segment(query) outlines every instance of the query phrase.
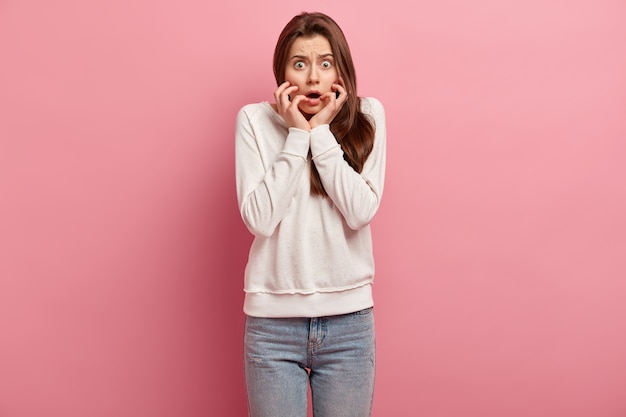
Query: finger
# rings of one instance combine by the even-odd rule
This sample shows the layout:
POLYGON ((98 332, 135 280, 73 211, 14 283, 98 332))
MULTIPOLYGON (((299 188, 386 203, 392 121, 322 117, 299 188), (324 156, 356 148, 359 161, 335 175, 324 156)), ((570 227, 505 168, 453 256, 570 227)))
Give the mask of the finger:
POLYGON ((299 88, 296 86, 291 86, 284 90, 284 91, 281 97, 282 102, 285 108, 289 107, 293 102, 294 98, 298 96, 294 94, 299 88))
POLYGON ((274 92, 274 96, 277 100, 284 90, 290 85, 289 81, 284 81, 286 82, 281 83, 274 92))
POLYGON ((344 103, 347 100, 348 96, 347 90, 341 85, 339 84, 334 84, 333 86, 335 87, 337 92, 339 92, 337 99, 340 104, 344 103))
POLYGON ((296 91, 299 90, 299 87, 295 85, 294 85, 285 89, 285 93, 288 95, 292 95, 293 96, 296 91))
POLYGON ((326 102, 329 104, 335 101, 336 99, 336 92, 334 91, 329 91, 331 92, 324 93, 320 98, 321 101, 326 102))
POLYGON ((331 96, 335 95, 335 92, 331 90, 331 91, 324 93, 318 98, 321 100, 326 100, 331 98, 331 96))
POLYGON ((339 83, 334 83, 332 86, 332 88, 339 92, 340 94, 347 95, 347 91, 345 87, 342 82, 337 82, 339 83))
POLYGON ((321 96, 321 100, 327 102, 327 105, 330 104, 342 103, 343 101, 342 94, 345 98, 345 90, 340 91, 337 84, 333 84, 332 86, 332 90, 331 91, 326 93, 321 96))
POLYGON ((278 93, 277 89, 276 100, 277 104, 283 109, 289 107, 291 101, 290 96, 293 97, 293 93, 298 90, 298 86, 286 86, 278 93))
POLYGON ((347 92, 343 92, 342 94, 341 92, 338 98, 338 105, 341 106, 348 100, 348 96, 347 92))
POLYGON ((297 109, 300 102, 307 100, 307 97, 303 95, 294 95, 292 97, 290 105, 292 106, 292 109, 297 109))
POLYGON ((281 83, 278 88, 277 91, 281 93, 292 84, 288 81, 284 81, 286 82, 281 83))
POLYGON ((281 96, 285 93, 285 91, 291 87, 293 87, 289 81, 286 81, 279 85, 279 87, 275 90, 274 95, 277 101, 278 101, 281 96))

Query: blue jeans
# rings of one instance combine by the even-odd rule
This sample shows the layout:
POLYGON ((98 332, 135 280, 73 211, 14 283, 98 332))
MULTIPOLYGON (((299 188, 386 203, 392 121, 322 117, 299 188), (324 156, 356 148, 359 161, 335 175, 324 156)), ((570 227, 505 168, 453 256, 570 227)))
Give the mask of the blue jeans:
POLYGON ((308 388, 310 382, 313 412, 315 417, 367 417, 371 415, 375 369, 375 345, 373 308, 343 315, 315 318, 270 318, 246 317, 244 344, 244 363, 249 415, 253 417, 306 417, 308 388))

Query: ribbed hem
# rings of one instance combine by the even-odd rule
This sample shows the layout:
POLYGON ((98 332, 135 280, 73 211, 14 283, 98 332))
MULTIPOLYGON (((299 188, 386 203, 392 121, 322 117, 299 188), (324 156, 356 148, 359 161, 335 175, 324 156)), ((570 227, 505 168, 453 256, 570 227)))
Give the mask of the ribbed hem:
POLYGON ((323 317, 349 313, 365 309, 373 306, 372 284, 368 284, 353 289, 337 292, 319 292, 311 294, 283 294, 261 293, 246 293, 244 303, 244 313, 250 316, 274 318, 299 317, 323 317))

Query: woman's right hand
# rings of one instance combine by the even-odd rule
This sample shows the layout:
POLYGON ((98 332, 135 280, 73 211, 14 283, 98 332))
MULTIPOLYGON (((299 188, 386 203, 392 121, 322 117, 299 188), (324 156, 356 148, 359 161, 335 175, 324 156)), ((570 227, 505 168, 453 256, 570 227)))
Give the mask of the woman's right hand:
POLYGON ((298 90, 298 86, 292 85, 287 81, 286 81, 280 85, 274 93, 276 103, 277 111, 285 121, 287 126, 309 131, 311 128, 309 123, 300 111, 298 106, 301 101, 306 99, 306 97, 302 95, 297 95, 294 93, 298 90))

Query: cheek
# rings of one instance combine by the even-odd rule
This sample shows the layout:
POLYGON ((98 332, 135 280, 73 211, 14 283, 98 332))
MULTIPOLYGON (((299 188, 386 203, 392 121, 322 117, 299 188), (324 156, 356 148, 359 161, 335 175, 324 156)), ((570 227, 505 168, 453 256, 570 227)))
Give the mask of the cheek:
POLYGON ((297 90, 295 94, 299 94, 299 92, 306 88, 306 82, 301 80, 297 77, 295 77, 287 75, 285 79, 285 81, 289 82, 291 86, 298 86, 300 90, 297 90))
POLYGON ((289 70, 285 70, 283 79, 286 81, 290 81, 291 83, 292 77, 289 70))
POLYGON ((285 81, 289 81, 292 85, 294 84, 298 84, 299 80, 299 79, 296 73, 290 71, 286 71, 285 76, 285 81))

